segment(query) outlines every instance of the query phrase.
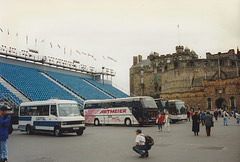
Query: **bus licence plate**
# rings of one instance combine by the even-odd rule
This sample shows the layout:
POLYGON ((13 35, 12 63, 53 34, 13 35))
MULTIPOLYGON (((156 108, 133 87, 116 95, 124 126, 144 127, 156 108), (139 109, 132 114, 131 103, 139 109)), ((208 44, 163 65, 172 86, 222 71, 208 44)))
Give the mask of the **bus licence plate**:
POLYGON ((78 130, 80 128, 73 128, 73 130, 78 130))

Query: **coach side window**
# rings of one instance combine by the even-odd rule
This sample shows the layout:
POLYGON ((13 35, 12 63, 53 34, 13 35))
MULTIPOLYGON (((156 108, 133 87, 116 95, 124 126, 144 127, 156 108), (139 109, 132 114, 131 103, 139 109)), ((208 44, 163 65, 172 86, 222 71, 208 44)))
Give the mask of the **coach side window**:
POLYGON ((45 105, 47 106, 38 106, 37 108, 40 116, 49 116, 49 105, 45 105))
POLYGON ((57 112, 56 105, 51 105, 51 115, 57 116, 57 112))

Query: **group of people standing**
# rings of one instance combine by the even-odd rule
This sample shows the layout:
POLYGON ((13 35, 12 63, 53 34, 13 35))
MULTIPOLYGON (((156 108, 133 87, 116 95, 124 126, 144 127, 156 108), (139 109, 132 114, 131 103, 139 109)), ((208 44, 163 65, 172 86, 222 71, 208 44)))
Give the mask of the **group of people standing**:
POLYGON ((159 114, 156 118, 156 123, 158 126, 158 130, 159 132, 162 131, 163 127, 164 124, 168 132, 170 131, 170 121, 169 114, 167 111, 164 116, 163 112, 162 114, 160 111, 159 114))
MULTIPOLYGON (((199 114, 196 110, 193 114, 192 117, 192 132, 193 130, 195 137, 197 134, 197 137, 200 130, 199 129, 200 122, 201 124, 206 126, 206 130, 207 136, 210 136, 211 134, 211 127, 215 126, 214 125, 213 117, 214 117, 216 122, 218 122, 219 117, 222 117, 223 119, 223 125, 226 126, 228 125, 228 119, 230 119, 230 115, 227 111, 219 109, 219 110, 216 109, 211 115, 209 111, 205 112, 201 111, 199 114)), ((236 118, 236 124, 239 125, 239 115, 237 111, 235 111, 233 116, 236 118)))
POLYGON ((193 131, 195 136, 198 135, 196 136, 200 135, 198 134, 200 130, 200 124, 201 122, 204 126, 205 124, 206 130, 207 137, 208 136, 212 135, 211 134, 211 127, 215 126, 214 125, 213 118, 208 110, 206 113, 206 115, 205 113, 203 117, 201 113, 200 115, 196 110, 193 114, 192 119, 192 131, 193 131))

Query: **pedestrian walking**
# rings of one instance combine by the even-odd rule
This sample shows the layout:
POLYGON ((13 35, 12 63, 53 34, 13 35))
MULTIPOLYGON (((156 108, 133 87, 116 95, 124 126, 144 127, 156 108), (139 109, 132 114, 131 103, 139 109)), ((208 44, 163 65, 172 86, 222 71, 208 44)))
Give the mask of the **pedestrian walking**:
POLYGON ((187 118, 189 122, 190 120, 190 111, 187 111, 187 118))
POLYGON ((218 121, 218 113, 217 109, 215 109, 214 114, 215 120, 218 121))
POLYGON ((139 154, 140 155, 139 158, 141 158, 148 157, 149 155, 148 150, 151 148, 146 145, 146 140, 144 136, 144 134, 142 134, 142 130, 141 129, 137 129, 136 132, 136 136, 135 143, 136 143, 134 147, 133 146, 133 150, 139 154), (143 150, 146 152, 141 151, 143 150))
POLYGON ((195 111, 194 115, 192 117, 192 132, 193 130, 195 137, 197 134, 197 137, 200 130, 199 126, 201 121, 200 122, 200 117, 197 111, 195 111))
POLYGON ((206 116, 205 114, 204 120, 206 128, 206 132, 207 136, 210 136, 211 134, 211 126, 212 128, 214 126, 213 122, 214 124, 213 119, 213 117, 211 116, 209 111, 207 111, 206 116))
POLYGON ((237 111, 235 114, 236 120, 236 124, 239 125, 239 115, 237 111))
POLYGON ((165 115, 165 119, 164 120, 165 124, 165 128, 167 128, 168 133, 170 130, 170 120, 168 110, 165 115))
POLYGON ((221 107, 218 111, 219 117, 219 119, 222 115, 222 112, 221 107))
POLYGON ((223 120, 224 124, 223 122, 224 126, 227 126, 228 125, 228 121, 229 115, 224 109, 223 114, 223 120))
POLYGON ((7 162, 8 160, 8 151, 7 144, 9 124, 10 124, 11 118, 7 113, 7 108, 6 106, 2 106, 0 109, 0 161, 3 162, 7 162))
POLYGON ((162 113, 160 111, 158 117, 157 115, 156 123, 158 126, 158 130, 159 132, 162 131, 162 127, 164 119, 164 115, 160 114, 162 113))
POLYGON ((204 127, 204 119, 203 121, 205 114, 205 113, 206 112, 202 111, 200 116, 201 116, 202 127, 203 125, 204 127))

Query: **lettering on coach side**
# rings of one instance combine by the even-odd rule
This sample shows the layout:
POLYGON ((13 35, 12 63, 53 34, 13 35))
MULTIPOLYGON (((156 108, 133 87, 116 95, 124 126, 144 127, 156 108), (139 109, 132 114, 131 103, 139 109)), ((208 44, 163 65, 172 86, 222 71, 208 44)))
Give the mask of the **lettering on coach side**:
POLYGON ((126 113, 126 109, 114 109, 112 110, 103 110, 99 113, 126 113))

